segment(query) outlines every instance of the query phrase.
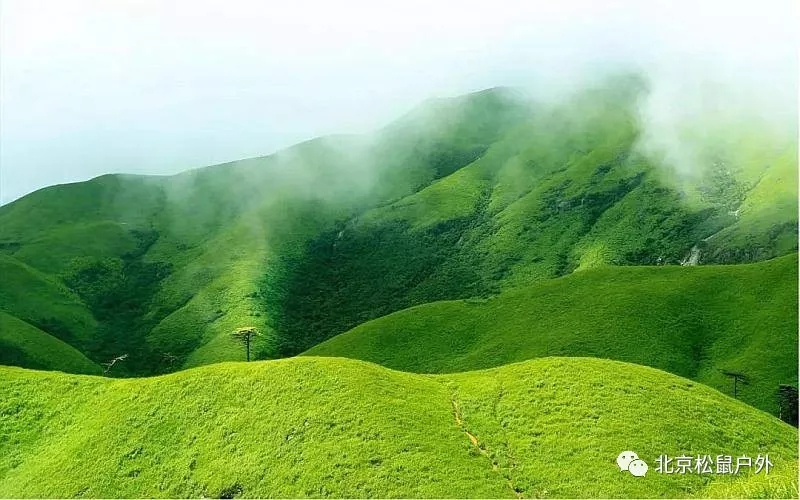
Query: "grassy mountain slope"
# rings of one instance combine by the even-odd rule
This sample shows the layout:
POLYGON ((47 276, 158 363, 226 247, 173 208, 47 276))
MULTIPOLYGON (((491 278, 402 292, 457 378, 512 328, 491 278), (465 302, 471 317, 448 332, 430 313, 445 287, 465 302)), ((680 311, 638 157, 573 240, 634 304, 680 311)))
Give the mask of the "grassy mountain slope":
MULTIPOLYGON (((524 107, 502 88, 459 98, 433 101, 371 136, 335 136, 308 141, 266 157, 243 160, 166 177, 107 175, 87 182, 49 187, 0 208, 0 256, 11 257, 70 287, 100 324, 87 325, 74 335, 91 340, 88 344, 72 343, 98 362, 126 352, 130 359, 114 369, 117 375, 159 373, 187 365, 242 358, 244 353, 227 335, 233 328, 252 324, 265 332, 257 351, 268 357, 276 354, 264 304, 256 297, 259 283, 278 258, 287 258, 338 219, 347 219, 364 208, 406 195, 471 162, 503 131, 519 122, 524 107)), ((13 292, 14 282, 0 282, 0 296, 13 292)), ((61 318, 60 311, 50 311, 45 303, 39 310, 45 315, 61 318)))
POLYGON ((79 351, 68 344, 29 324, 4 312, 0 312, 0 365, 8 365, 25 366, 30 368, 61 371, 72 373, 97 374, 101 373, 101 368, 87 358, 79 351))
POLYGON ((453 372, 486 368, 537 357, 566 355, 610 358, 654 367, 700 381, 730 395, 733 383, 720 370, 740 371, 749 377, 749 384, 739 388, 739 398, 759 408, 777 414, 777 384, 798 384, 797 254, 755 264, 723 266, 600 267, 504 293, 491 299, 436 302, 407 309, 363 324, 307 351, 308 355, 340 356, 371 361, 395 369, 418 372, 453 372))
MULTIPOLYGON (((677 264, 695 254, 701 264, 759 261, 797 251, 797 173, 794 141, 742 128, 709 143, 693 176, 679 176, 658 158, 642 155, 637 103, 647 90, 640 78, 616 78, 555 104, 533 103, 509 89, 491 89, 459 97, 429 101, 372 135, 317 138, 265 157, 242 160, 165 177, 108 175, 83 183, 46 188, 0 208, 0 257, 12 258, 71 290, 92 318, 71 333, 83 343, 60 337, 98 363, 127 352, 129 359, 115 368, 113 375, 157 374, 216 361, 244 359, 244 352, 228 334, 237 327, 253 325, 262 331, 254 351, 259 359, 297 354, 361 323, 420 303, 484 296, 599 265, 677 264)), ((56 332, 2 303, 16 285, 0 281, 0 308, 52 334, 56 332)), ((44 304, 24 307, 62 322, 69 316, 44 304)))
POLYGON ((84 347, 90 333, 97 324, 90 311, 77 295, 56 279, 29 266, 12 257, 0 254, 0 274, 2 281, 0 288, 0 310, 18 318, 58 338, 79 348, 84 347))
POLYGON ((538 109, 523 123, 503 134, 478 160, 416 192, 394 202, 373 208, 318 235, 301 255, 272 270, 262 292, 283 353, 292 355, 367 321, 411 306, 439 300, 490 296, 501 291, 597 266, 679 264, 694 255, 699 264, 755 262, 797 250, 797 171, 792 142, 770 137, 718 147, 710 143, 697 172, 683 177, 640 152, 641 131, 636 109, 637 96, 642 92, 633 81, 613 87, 586 91, 555 107, 538 109))
POLYGON ((0 367, 0 495, 8 497, 206 496, 473 497, 558 496, 629 496, 638 497, 726 495, 765 486, 758 476, 743 472, 739 476, 656 474, 655 459, 660 454, 758 455, 768 452, 774 466, 763 494, 770 496, 797 496, 797 429, 702 385, 649 368, 603 360, 560 358, 535 360, 486 371, 439 376, 402 373, 359 361, 324 358, 298 358, 260 363, 214 365, 152 379, 115 380, 0 367), (623 449, 633 449, 652 466, 644 479, 617 471, 615 456, 623 449))

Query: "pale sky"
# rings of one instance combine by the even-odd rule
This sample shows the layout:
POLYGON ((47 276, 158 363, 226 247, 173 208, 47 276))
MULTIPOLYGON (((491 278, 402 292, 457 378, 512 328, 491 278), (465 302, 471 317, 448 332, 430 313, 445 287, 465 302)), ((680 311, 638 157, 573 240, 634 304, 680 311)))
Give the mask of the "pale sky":
POLYGON ((252 2, 233 0, 0 0, 0 204, 47 185, 84 180, 109 172, 169 174, 190 168, 267 154, 297 142, 330 133, 365 132, 386 124, 426 98, 455 95, 498 85, 522 86, 555 96, 619 65, 636 65, 664 84, 658 109, 666 112, 688 106, 703 106, 702 98, 691 94, 707 80, 726 82, 737 105, 795 117, 797 97, 797 9, 794 0, 729 1, 675 0, 458 1, 404 0, 390 7, 376 1, 308 1, 252 2))

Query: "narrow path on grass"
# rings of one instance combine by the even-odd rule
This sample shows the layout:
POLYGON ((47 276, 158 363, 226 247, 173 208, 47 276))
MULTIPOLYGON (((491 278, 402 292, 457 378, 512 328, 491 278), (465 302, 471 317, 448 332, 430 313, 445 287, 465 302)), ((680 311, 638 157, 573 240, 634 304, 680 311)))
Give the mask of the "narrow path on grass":
POLYGON ((494 454, 486 447, 485 443, 481 443, 477 437, 467 429, 466 425, 463 420, 457 393, 456 389, 450 387, 451 395, 451 404, 453 408, 454 419, 459 428, 463 431, 470 441, 473 446, 484 456, 490 461, 493 471, 499 474, 505 481, 507 485, 514 495, 519 499, 524 498, 521 490, 514 483, 510 474, 501 469, 497 461, 493 458, 494 454))

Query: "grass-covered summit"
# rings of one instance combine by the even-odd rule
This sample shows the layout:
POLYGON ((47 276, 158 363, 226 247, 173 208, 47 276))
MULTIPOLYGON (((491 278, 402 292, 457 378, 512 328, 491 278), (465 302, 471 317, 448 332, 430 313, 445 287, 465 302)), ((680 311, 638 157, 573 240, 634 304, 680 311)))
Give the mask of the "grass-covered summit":
POLYGON ((119 380, 0 367, 0 497, 290 497, 313 496, 354 497, 606 497, 763 496, 788 497, 797 495, 797 430, 775 418, 702 385, 657 370, 619 362, 578 358, 540 359, 483 371, 437 376, 402 373, 359 361, 330 358, 299 358, 287 360, 213 365, 155 378, 119 380), (768 453, 774 466, 768 477, 743 471, 739 475, 657 474, 654 462, 659 455, 756 455, 768 453), (618 471, 615 459, 621 450, 634 450, 652 467, 643 479, 618 471))

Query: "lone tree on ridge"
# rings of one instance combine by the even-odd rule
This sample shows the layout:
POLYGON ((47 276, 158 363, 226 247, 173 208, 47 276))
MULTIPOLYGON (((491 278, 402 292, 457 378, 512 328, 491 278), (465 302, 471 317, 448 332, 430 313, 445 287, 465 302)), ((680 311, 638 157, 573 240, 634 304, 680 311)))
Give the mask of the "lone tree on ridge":
POLYGON ((239 328, 231 334, 234 338, 238 340, 244 344, 246 348, 246 357, 247 361, 250 361, 250 348, 252 340, 257 336, 260 335, 258 331, 255 327, 248 326, 239 328))

